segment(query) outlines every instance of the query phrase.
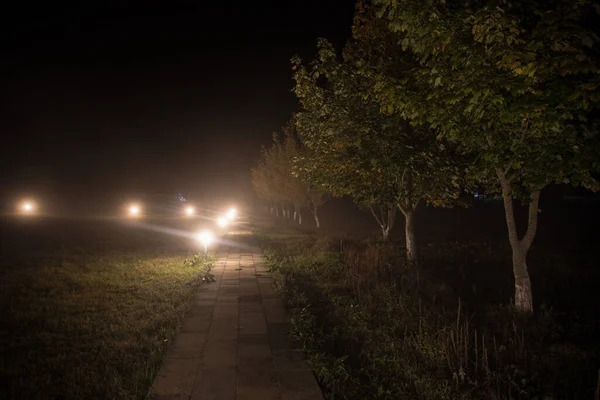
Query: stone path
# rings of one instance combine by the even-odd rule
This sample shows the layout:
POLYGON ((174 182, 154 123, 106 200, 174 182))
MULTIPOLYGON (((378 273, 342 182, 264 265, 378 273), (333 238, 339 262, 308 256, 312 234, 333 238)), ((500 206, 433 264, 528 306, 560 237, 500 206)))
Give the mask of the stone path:
POLYGON ((226 252, 220 256, 213 270, 217 282, 202 286, 196 296, 195 303, 156 378, 150 392, 150 398, 156 400, 235 400, 323 400, 322 395, 311 369, 304 360, 301 352, 293 349, 288 337, 289 323, 283 304, 272 287, 272 279, 266 271, 262 258, 258 253, 242 253, 226 252))

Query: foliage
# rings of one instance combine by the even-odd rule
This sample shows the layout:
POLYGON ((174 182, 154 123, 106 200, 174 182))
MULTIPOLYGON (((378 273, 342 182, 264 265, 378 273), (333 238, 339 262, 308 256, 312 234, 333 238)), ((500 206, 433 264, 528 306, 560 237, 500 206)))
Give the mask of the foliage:
POLYGON ((427 2, 408 0, 397 1, 377 0, 380 15, 388 19, 390 28, 405 51, 414 56, 418 63, 401 77, 379 76, 379 93, 385 109, 400 113, 416 124, 425 124, 439 130, 441 136, 455 142, 466 151, 476 153, 478 162, 469 169, 472 179, 487 184, 486 190, 499 190, 498 167, 511 183, 511 195, 528 201, 531 194, 551 183, 570 183, 598 189, 598 184, 590 173, 599 168, 596 131, 589 121, 590 113, 598 104, 600 79, 597 61, 598 37, 586 24, 585 18, 593 12, 591 2, 585 0, 535 1, 471 1, 466 3, 457 1, 427 2))
POLYGON ((406 118, 398 114, 383 114, 374 90, 377 82, 371 75, 364 74, 361 65, 365 63, 364 54, 373 50, 374 42, 358 41, 347 46, 341 61, 330 43, 321 38, 318 43, 317 58, 306 67, 297 56, 292 60, 296 85, 294 90, 302 106, 295 119, 300 138, 310 152, 296 162, 296 169, 306 175, 309 180, 320 185, 337 196, 349 195, 359 204, 371 209, 378 208, 386 211, 380 216, 373 212, 386 239, 395 218, 395 207, 399 208, 406 218, 407 254, 414 262, 416 255, 412 231, 412 216, 420 203, 424 202, 438 206, 455 204, 460 190, 458 160, 447 144, 437 139, 435 133, 426 127, 411 126, 406 118))
POLYGON ((327 199, 325 191, 304 178, 304 174, 294 171, 294 160, 304 158, 306 153, 296 138, 293 124, 289 124, 283 128, 283 136, 281 140, 278 134, 274 134, 271 147, 263 149, 260 161, 256 167, 252 169, 252 182, 257 195, 266 201, 284 201, 294 204, 298 210, 303 207, 308 207, 318 221, 318 209, 327 199))
POLYGON ((202 254, 195 254, 190 258, 184 260, 184 265, 191 267, 198 270, 200 274, 203 283, 210 283, 215 282, 214 274, 210 273, 215 260, 214 255, 201 253, 202 254))
POLYGON ((252 178, 252 184, 255 192, 259 198, 270 203, 281 201, 282 198, 273 183, 275 181, 269 168, 266 162, 266 149, 262 150, 263 159, 261 159, 256 167, 251 170, 252 178))
POLYGON ((471 182, 489 193, 502 191, 509 239, 512 248, 515 283, 515 305, 522 311, 533 312, 533 302, 526 258, 536 234, 540 191, 550 183, 569 183, 597 190, 600 186, 592 174, 600 169, 599 140, 595 124, 590 118, 599 105, 600 70, 597 63, 598 37, 585 23, 593 4, 586 0, 528 1, 457 1, 424 2, 413 0, 375 0, 378 15, 388 21, 388 27, 394 34, 403 51, 415 61, 399 75, 382 74, 375 68, 368 68, 377 83, 378 96, 386 112, 401 114, 417 126, 425 125, 439 132, 439 136, 454 143, 464 152, 475 156, 475 162, 466 169, 471 182), (512 202, 515 197, 529 204, 529 214, 526 234, 519 238, 512 202))
POLYGON ((376 101, 372 91, 373 81, 360 74, 352 59, 340 61, 330 43, 320 39, 316 59, 306 68, 298 57, 293 59, 296 85, 294 90, 302 105, 295 119, 301 140, 311 152, 297 165, 313 180, 337 195, 351 195, 357 202, 371 205, 396 203, 407 209, 414 209, 419 202, 424 201, 439 204, 456 197, 458 189, 458 172, 447 157, 448 149, 424 128, 412 128, 405 119, 392 115, 384 115, 379 112, 381 105, 376 101))

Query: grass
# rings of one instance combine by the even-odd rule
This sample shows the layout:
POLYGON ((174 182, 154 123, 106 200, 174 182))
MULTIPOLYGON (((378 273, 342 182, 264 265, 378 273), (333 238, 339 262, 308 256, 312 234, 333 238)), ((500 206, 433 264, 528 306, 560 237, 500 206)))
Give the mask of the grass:
POLYGON ((267 263, 290 312, 295 340, 304 349, 328 399, 574 399, 593 398, 600 364, 600 344, 592 338, 596 329, 583 321, 576 325, 552 308, 542 307, 534 318, 524 318, 499 302, 496 294, 504 289, 501 282, 494 284, 495 270, 507 266, 504 254, 493 245, 475 241, 422 245, 422 263, 419 269, 404 264, 402 248, 396 245, 338 239, 334 237, 304 233, 267 224, 256 231, 266 252, 267 263), (488 273, 477 275, 473 271, 485 269, 488 273))
POLYGON ((172 246, 182 240, 165 239, 155 234, 145 243, 145 234, 130 227, 107 223, 100 224, 75 222, 65 223, 40 221, 26 224, 10 223, 3 230, 3 252, 0 261, 0 303, 2 314, 0 325, 0 399, 144 399, 168 347, 182 323, 197 288, 210 274, 210 260, 201 257, 185 262, 189 249, 172 246))

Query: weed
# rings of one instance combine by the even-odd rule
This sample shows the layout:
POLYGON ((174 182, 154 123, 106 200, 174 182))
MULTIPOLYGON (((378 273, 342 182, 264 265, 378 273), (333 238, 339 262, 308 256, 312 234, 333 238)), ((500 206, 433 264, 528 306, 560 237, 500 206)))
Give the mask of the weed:
POLYGON ((210 283, 215 282, 214 274, 211 273, 212 265, 214 264, 215 258, 210 254, 196 254, 189 258, 184 260, 184 264, 190 267, 197 269, 201 277, 202 283, 210 283))

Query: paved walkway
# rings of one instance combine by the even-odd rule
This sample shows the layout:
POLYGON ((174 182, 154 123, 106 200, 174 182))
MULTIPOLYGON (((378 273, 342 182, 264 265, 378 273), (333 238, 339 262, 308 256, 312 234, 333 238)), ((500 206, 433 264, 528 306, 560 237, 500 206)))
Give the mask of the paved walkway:
POLYGON ((201 400, 323 400, 322 395, 311 369, 304 360, 301 352, 293 349, 288 336, 289 324, 282 301, 277 295, 259 254, 226 252, 220 256, 213 270, 217 282, 202 286, 196 296, 194 307, 189 314, 154 382, 150 394, 150 399, 161 400, 189 399, 201 400))

